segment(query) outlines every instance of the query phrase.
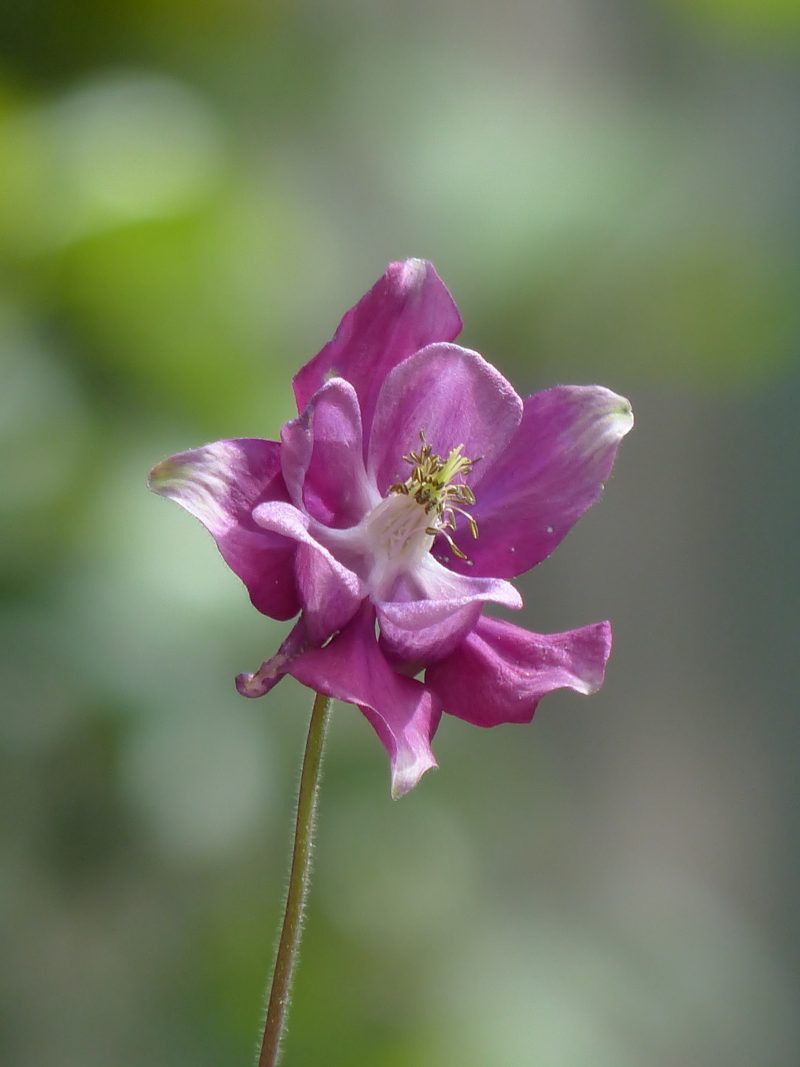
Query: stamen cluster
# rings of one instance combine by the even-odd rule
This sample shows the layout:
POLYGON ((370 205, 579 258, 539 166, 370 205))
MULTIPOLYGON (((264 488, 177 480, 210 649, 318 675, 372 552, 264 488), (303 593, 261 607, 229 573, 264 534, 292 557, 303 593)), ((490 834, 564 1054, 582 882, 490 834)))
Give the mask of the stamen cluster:
POLYGON ((433 514, 433 521, 425 532, 432 536, 441 535, 445 537, 455 555, 464 560, 469 559, 455 543, 449 531, 455 531, 457 513, 466 519, 472 538, 478 538, 478 526, 473 517, 462 506, 474 506, 476 501, 471 488, 463 481, 455 482, 454 478, 467 476, 481 457, 471 459, 462 455, 463 443, 452 449, 445 460, 438 455, 426 440, 424 430, 420 430, 421 445, 418 451, 411 451, 402 458, 413 467, 409 478, 404 482, 391 486, 390 492, 411 496, 429 514, 433 514))

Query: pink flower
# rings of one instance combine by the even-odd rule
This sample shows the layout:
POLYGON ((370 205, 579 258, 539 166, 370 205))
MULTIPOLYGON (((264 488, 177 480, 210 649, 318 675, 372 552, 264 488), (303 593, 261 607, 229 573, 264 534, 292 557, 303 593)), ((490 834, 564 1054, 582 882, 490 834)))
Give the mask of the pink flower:
POLYGON ((608 621, 553 635, 539 635, 482 613, 487 602, 519 610, 522 598, 509 580, 545 559, 601 493, 621 439, 634 424, 629 402, 600 386, 555 387, 522 400, 500 373, 475 352, 452 344, 462 324, 453 300, 430 263, 412 260, 393 264, 342 321, 333 339, 293 379, 299 415, 282 427, 280 443, 252 438, 221 441, 168 458, 150 472, 151 489, 178 502, 206 526, 231 569, 242 579, 257 610, 282 621, 300 615, 277 653, 254 673, 236 678, 240 694, 262 696, 287 672, 312 689, 359 706, 390 754, 393 797, 404 795, 436 763, 430 744, 443 710, 480 726, 530 721, 542 695, 561 687, 588 694, 600 687, 612 643, 608 621))

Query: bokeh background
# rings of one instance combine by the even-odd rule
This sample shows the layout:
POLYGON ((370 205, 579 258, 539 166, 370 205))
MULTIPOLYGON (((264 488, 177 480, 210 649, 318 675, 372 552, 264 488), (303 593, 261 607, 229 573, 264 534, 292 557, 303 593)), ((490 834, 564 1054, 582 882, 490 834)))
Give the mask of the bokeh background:
POLYGON ((144 488, 147 468, 168 453, 221 436, 272 436, 292 411, 290 378, 392 258, 431 257, 463 309, 464 343, 483 352, 525 393, 558 382, 600 382, 632 398, 637 418, 603 499, 548 562, 522 580, 526 625, 547 632, 612 617, 617 642, 604 691, 589 700, 564 692, 545 700, 532 726, 483 731, 446 718, 435 741, 441 768, 399 804, 389 801, 386 757, 357 710, 338 705, 329 742, 313 893, 285 1060, 287 1067, 794 1067, 800 1060, 798 1024, 798 539, 800 8, 796 0, 437 0, 65 2, 33 0, 0 9, 0 569, 1 1060, 11 1067, 215 1067, 252 1062, 282 895, 290 818, 310 699, 290 678, 261 703, 238 698, 232 677, 259 664, 286 629, 256 614, 201 527, 144 488))

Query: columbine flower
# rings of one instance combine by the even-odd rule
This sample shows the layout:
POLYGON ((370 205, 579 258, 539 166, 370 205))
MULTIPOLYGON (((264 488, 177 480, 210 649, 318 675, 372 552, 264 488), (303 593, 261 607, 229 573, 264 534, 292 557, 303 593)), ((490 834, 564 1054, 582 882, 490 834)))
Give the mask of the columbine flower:
POLYGON ((299 417, 283 425, 280 442, 252 439, 225 440, 176 455, 154 467, 149 483, 157 493, 172 498, 207 526, 227 563, 244 583, 257 610, 278 620, 299 617, 277 653, 255 672, 236 678, 240 694, 262 696, 286 673, 321 693, 358 705, 390 753, 393 796, 402 796, 436 763, 430 744, 443 710, 480 726, 530 721, 542 695, 565 686, 586 694, 600 687, 612 640, 608 621, 553 635, 539 635, 483 613, 486 603, 519 610, 522 598, 509 580, 545 559, 600 494, 620 441, 634 424, 629 402, 600 386, 552 388, 524 399, 481 355, 451 343, 461 330, 459 311, 432 266, 421 260, 391 264, 381 279, 344 317, 333 339, 293 379, 299 417))

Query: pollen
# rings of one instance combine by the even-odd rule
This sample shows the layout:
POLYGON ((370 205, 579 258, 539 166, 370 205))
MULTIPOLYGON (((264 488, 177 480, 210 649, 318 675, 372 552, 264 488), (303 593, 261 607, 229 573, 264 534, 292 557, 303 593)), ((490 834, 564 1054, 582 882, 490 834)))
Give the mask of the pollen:
POLYGON ((426 532, 433 537, 439 534, 445 537, 454 553, 461 559, 469 562, 467 556, 454 542, 451 534, 456 528, 456 518, 459 514, 465 519, 473 539, 478 537, 478 527, 475 519, 464 509, 475 505, 475 497, 470 487, 463 480, 472 470, 481 457, 471 459, 463 455, 463 443, 452 449, 444 459, 436 453, 426 440, 424 430, 420 430, 420 448, 410 452, 402 457, 412 468, 408 479, 391 487, 390 492, 403 494, 413 498, 431 518, 426 532))

